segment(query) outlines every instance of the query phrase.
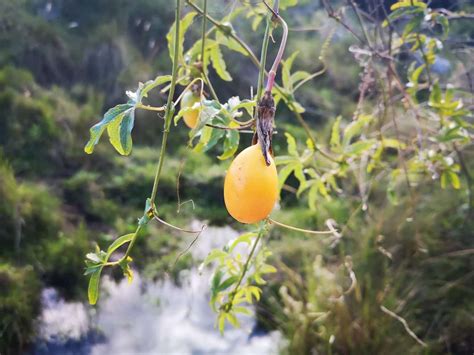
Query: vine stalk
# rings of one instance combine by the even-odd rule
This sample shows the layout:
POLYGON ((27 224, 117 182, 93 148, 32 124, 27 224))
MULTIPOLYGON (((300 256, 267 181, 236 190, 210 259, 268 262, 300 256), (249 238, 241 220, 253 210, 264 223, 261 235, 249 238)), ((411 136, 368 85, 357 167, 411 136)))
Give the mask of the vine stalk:
POLYGON ((249 266, 254 254, 258 244, 260 240, 263 236, 265 231, 265 226, 260 229, 260 230, 254 243, 245 263, 241 274, 239 279, 234 288, 232 292, 230 293, 228 301, 224 306, 224 311, 228 312, 232 308, 232 304, 234 299, 245 276, 248 270, 249 266))
MULTIPOLYGON (((178 42, 180 27, 181 0, 177 0, 175 16, 176 29, 175 34, 175 41, 173 61, 171 85, 169 90, 165 113, 164 128, 160 152, 159 158, 150 199, 152 204, 152 209, 154 210, 155 201, 160 178, 166 151, 167 140, 172 118, 174 113, 174 108, 172 104, 177 81, 178 65, 179 40, 178 42)), ((136 241, 138 234, 143 225, 139 224, 132 237, 125 253, 118 261, 113 263, 115 265, 127 259, 136 241)))
POLYGON ((174 113, 174 108, 172 104, 174 94, 176 86, 178 67, 179 40, 181 7, 181 0, 177 0, 177 3, 175 17, 175 35, 174 52, 172 70, 171 86, 168 95, 166 107, 164 128, 159 159, 154 180, 152 191, 150 199, 153 206, 155 201, 159 183, 166 150, 167 140, 170 128, 172 117, 174 113))

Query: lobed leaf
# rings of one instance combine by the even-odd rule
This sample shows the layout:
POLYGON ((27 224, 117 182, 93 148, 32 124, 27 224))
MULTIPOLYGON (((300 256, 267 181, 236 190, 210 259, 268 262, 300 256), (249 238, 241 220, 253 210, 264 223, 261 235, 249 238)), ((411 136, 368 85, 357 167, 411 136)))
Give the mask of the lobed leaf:
MULTIPOLYGON (((183 53, 184 49, 184 40, 185 34, 187 30, 193 22, 194 18, 197 14, 196 12, 190 12, 183 17, 180 21, 180 31, 178 41, 178 59, 177 57, 178 62, 184 64, 184 57, 183 53)), ((168 48, 170 57, 173 62, 174 60, 174 49, 176 38, 175 34, 176 22, 174 22, 169 31, 166 37, 168 42, 168 48)))
POLYGON ((98 142, 103 133, 108 126, 112 123, 117 120, 122 120, 124 115, 129 111, 134 110, 134 105, 130 103, 125 104, 120 104, 108 110, 104 115, 103 119, 95 125, 91 127, 90 132, 90 138, 86 145, 84 149, 87 154, 92 154, 95 146, 98 142))
POLYGON ((130 155, 132 148, 132 141, 131 132, 134 126, 135 110, 131 108, 120 115, 110 123, 107 127, 107 133, 108 133, 110 142, 115 149, 122 155, 130 155))
POLYGON ((210 57, 212 65, 216 72, 219 76, 222 79, 226 81, 232 81, 232 77, 230 75, 227 71, 226 64, 224 60, 223 55, 220 49, 220 46, 216 45, 218 46, 213 46, 210 50, 210 57))

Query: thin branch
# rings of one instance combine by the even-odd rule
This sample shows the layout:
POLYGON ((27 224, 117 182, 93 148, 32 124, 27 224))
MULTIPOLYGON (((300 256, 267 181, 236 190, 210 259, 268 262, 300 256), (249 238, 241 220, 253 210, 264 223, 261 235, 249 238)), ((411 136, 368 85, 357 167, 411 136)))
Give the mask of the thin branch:
POLYGON ((251 260, 258 244, 260 240, 264 234, 265 228, 262 228, 259 232, 259 233, 254 243, 245 263, 241 274, 239 279, 234 288, 232 292, 230 293, 228 301, 223 307, 224 307, 224 311, 228 312, 231 310, 233 301, 246 274, 251 260))
POLYGON ((363 39, 356 33, 343 21, 342 20, 339 14, 334 11, 331 6, 327 1, 328 0, 322 0, 323 5, 325 8, 327 12, 329 17, 332 18, 350 32, 361 44, 365 43, 363 39))
POLYGON ((363 32, 365 38, 370 49, 371 48, 372 50, 373 47, 371 43, 370 36, 369 38, 368 32, 365 26, 358 8, 356 4, 355 4, 353 0, 348 0, 350 5, 355 13, 356 15, 363 32))
POLYGON ((232 127, 216 125, 208 123, 205 124, 206 126, 211 127, 216 129, 227 130, 232 130, 243 131, 247 128, 251 127, 253 123, 253 120, 252 122, 245 125, 243 125, 239 127, 232 127))
POLYGON ((136 105, 136 108, 142 109, 150 111, 154 111, 161 112, 166 110, 166 106, 158 107, 151 106, 149 105, 145 105, 140 103, 136 105))
MULTIPOLYGON (((245 50, 253 62, 256 66, 260 66, 258 59, 248 45, 239 37, 232 31, 231 31, 229 27, 221 23, 213 18, 209 15, 206 15, 207 19, 220 31, 226 35, 233 39, 245 50)), ((186 0, 186 3, 190 6, 196 11, 202 15, 204 15, 204 11, 190 0, 186 0)))
POLYGON ((315 139, 312 134, 311 130, 309 126, 305 121, 302 115, 296 109, 296 108, 292 102, 290 101, 288 105, 289 105, 290 109, 294 112, 295 116, 304 130, 305 130, 306 134, 312 143, 314 147, 314 149, 327 159, 335 163, 338 163, 338 161, 320 148, 318 147, 315 139))
POLYGON ((206 225, 203 225, 201 229, 201 230, 190 230, 181 228, 171 224, 161 219, 157 214, 155 210, 153 213, 153 218, 157 220, 159 222, 173 229, 186 233, 193 234, 202 232, 203 228, 204 230, 206 227, 206 225))
POLYGON ((185 255, 192 247, 197 241, 202 233, 206 227, 207 226, 203 225, 202 228, 191 242, 183 251, 179 253, 173 264, 172 268, 174 268, 181 257, 185 255))
POLYGON ((404 327, 407 333, 418 343, 423 347, 427 347, 427 344, 420 339, 410 328, 407 323, 406 320, 395 313, 389 310, 381 304, 380 308, 383 312, 392 317, 396 319, 403 324, 404 327))
POLYGON ((276 225, 287 229, 296 231, 310 234, 321 235, 333 234, 335 233, 331 230, 327 231, 317 231, 300 228, 288 225, 281 222, 279 222, 269 217, 268 219, 270 223, 274 224, 276 225))

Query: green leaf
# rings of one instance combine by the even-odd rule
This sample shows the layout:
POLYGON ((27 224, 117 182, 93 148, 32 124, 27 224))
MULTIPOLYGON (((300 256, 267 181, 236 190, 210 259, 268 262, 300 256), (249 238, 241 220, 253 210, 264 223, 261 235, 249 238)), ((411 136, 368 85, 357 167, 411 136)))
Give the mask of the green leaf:
POLYGON ((227 253, 222 250, 218 249, 214 249, 209 253, 205 259, 202 264, 205 265, 207 265, 213 261, 219 259, 224 258, 228 256, 228 253, 227 253))
POLYGON ((116 120, 122 120, 126 112, 133 110, 134 106, 135 105, 127 103, 118 105, 108 110, 105 114, 102 120, 98 123, 91 127, 90 132, 90 138, 84 149, 87 154, 91 154, 93 151, 95 146, 98 142, 101 136, 109 124, 110 124, 116 120))
POLYGON ((370 140, 360 141, 354 143, 346 147, 345 152, 348 154, 355 155, 359 155, 364 152, 370 149, 374 146, 375 142, 375 140, 371 139, 370 140))
POLYGON ((444 171, 441 175, 440 181, 442 189, 445 189, 447 185, 448 176, 448 172, 446 171, 444 171))
POLYGON ((224 275, 224 273, 219 269, 217 269, 214 273, 212 278, 211 281, 211 291, 213 294, 217 294, 219 289, 219 285, 221 284, 221 280, 224 275))
POLYGON ((279 189, 280 191, 285 182, 293 171, 294 171, 297 165, 300 164, 297 160, 296 162, 288 164, 284 168, 280 170, 278 174, 279 184, 279 189))
POLYGON ((342 117, 340 116, 339 115, 336 119, 336 120, 332 127, 331 134, 330 143, 331 147, 336 148, 340 147, 341 144, 340 139, 340 124, 342 117))
POLYGON ((225 160, 232 157, 235 153, 237 150, 239 146, 239 140, 240 136, 238 131, 236 130, 227 130, 225 134, 224 146, 224 152, 219 156, 218 157, 219 160, 225 160))
POLYGON ((384 148, 391 148, 399 150, 400 149, 404 149, 406 148, 406 144, 396 139, 390 138, 383 138, 383 139, 381 142, 381 143, 384 148))
POLYGON ((86 258, 91 261, 95 263, 102 263, 102 261, 96 253, 88 253, 87 255, 86 253, 86 258))
POLYGON ((291 110, 298 113, 303 113, 305 112, 305 108, 298 102, 294 100, 293 100, 289 106, 290 110, 291 110))
POLYGON ((249 316, 253 316, 253 314, 248 308, 240 306, 235 306, 234 308, 233 306, 233 310, 236 314, 237 313, 243 314, 249 316))
POLYGON ((139 83, 139 86, 135 93, 129 92, 127 92, 127 94, 132 100, 134 96, 135 98, 136 96, 136 103, 141 103, 143 98, 148 97, 148 92, 158 86, 171 81, 172 78, 171 75, 166 75, 162 76, 157 76, 154 80, 150 80, 144 83, 139 83))
POLYGON ((358 116, 357 120, 353 121, 344 129, 343 144, 345 146, 347 146, 350 142, 353 137, 361 134, 364 127, 370 123, 373 119, 373 116, 369 115, 362 115, 358 116))
POLYGON ((219 332, 222 334, 223 334, 225 329, 225 325, 226 313, 222 312, 220 312, 218 316, 218 320, 217 320, 219 332))
POLYGON ((223 45, 224 45, 228 48, 245 56, 249 56, 246 50, 234 39, 225 35, 219 31, 217 31, 216 34, 216 41, 223 45))
POLYGON ((132 148, 132 141, 131 132, 133 128, 134 124, 134 117, 135 109, 129 109, 112 121, 110 123, 107 127, 107 131, 109 136, 109 139, 113 147, 122 155, 130 155, 132 148))
POLYGON ((229 248, 229 252, 232 252, 238 244, 243 243, 249 244, 249 246, 252 242, 252 238, 256 237, 257 235, 258 234, 254 232, 250 232, 241 235, 234 240, 232 242, 229 248))
POLYGON ((282 77, 283 87, 287 89, 290 92, 292 92, 293 86, 292 87, 292 82, 290 78, 291 76, 291 68, 295 59, 299 53, 299 51, 294 51, 287 59, 282 61, 282 77))
POLYGON ((260 269, 260 272, 264 274, 271 273, 276 273, 277 271, 277 269, 273 266, 268 264, 264 264, 260 269))
MULTIPOLYGON (((388 15, 389 20, 394 21, 404 16, 406 16, 412 14, 422 13, 425 11, 421 8, 417 7, 412 7, 410 8, 407 7, 403 8, 399 8, 394 10, 396 11, 391 12, 389 16, 388 15)), ((382 24, 383 28, 384 27, 388 26, 389 21, 385 20, 384 20, 382 24)))
POLYGON ((402 36, 404 38, 408 35, 415 31, 416 33, 419 28, 422 22, 424 17, 424 13, 418 13, 420 14, 417 14, 405 25, 404 30, 402 36))
POLYGON ((303 71, 297 71, 292 74, 291 75, 289 80, 291 84, 292 87, 299 82, 306 79, 311 75, 309 72, 303 71))
POLYGON ((291 156, 298 157, 299 155, 297 150, 297 146, 295 138, 289 133, 285 131, 285 135, 287 139, 288 152, 291 156))
POLYGON ((121 246, 131 241, 135 233, 131 233, 122 236, 118 238, 108 247, 107 251, 107 255, 109 256, 116 250, 121 246))
POLYGON ((306 179, 305 175, 303 171, 303 164, 296 164, 294 170, 294 174, 296 178, 297 178, 300 184, 299 190, 302 189, 300 190, 304 189, 306 183, 306 179))
POLYGON ((85 271, 84 274, 86 276, 91 274, 97 272, 98 269, 103 267, 102 264, 96 264, 92 266, 88 266, 85 271))
MULTIPOLYGON (((183 17, 180 21, 180 31, 178 41, 178 63, 184 63, 183 49, 184 45, 184 40, 185 34, 187 30, 192 23, 194 18, 198 14, 195 12, 190 12, 183 17)), ((173 56, 174 56, 175 37, 175 32, 176 21, 171 27, 166 37, 168 42, 168 48, 170 57, 172 61, 174 60, 173 56)))
POLYGON ((316 184, 312 184, 308 194, 308 199, 310 210, 315 211, 316 209, 316 203, 318 192, 318 187, 316 184))
POLYGON ((459 177, 456 173, 452 172, 450 172, 450 177, 451 185, 456 189, 460 189, 461 186, 459 177))
POLYGON ((240 109, 245 109, 250 116, 254 115, 253 114, 253 111, 256 105, 256 101, 254 100, 240 100, 239 96, 234 96, 229 99, 227 104, 229 108, 231 114, 233 118, 240 116, 241 116, 240 109))
POLYGON ((225 290, 235 283, 237 282, 240 277, 240 275, 236 275, 230 277, 225 280, 217 287, 217 291, 220 292, 224 291, 225 290))
POLYGON ((427 6, 427 4, 421 1, 413 0, 405 0, 401 1, 397 1, 399 2, 393 4, 390 8, 392 11, 400 8, 409 7, 413 7, 426 8, 427 6))
POLYGON ((438 104, 441 102, 442 98, 441 94, 441 90, 438 82, 435 82, 432 87, 431 90, 429 101, 430 105, 435 106, 433 105, 438 104))
POLYGON ((262 291, 259 287, 255 286, 248 286, 247 288, 257 301, 259 302, 262 291))
POLYGON ((102 271, 103 267, 99 267, 94 273, 92 273, 89 281, 88 292, 88 296, 89 302, 91 305, 95 305, 98 299, 99 293, 99 287, 101 271, 102 271))
POLYGON ((215 46, 210 49, 210 57, 212 65, 216 72, 219 76, 222 79, 226 81, 232 81, 232 78, 228 72, 227 73, 226 65, 225 61, 224 61, 222 53, 219 46, 215 46))
POLYGON ((226 313, 226 318, 232 326, 236 328, 240 327, 240 323, 239 322, 234 314, 229 312, 230 313, 226 313))
POLYGON ((437 14, 436 18, 437 24, 438 22, 441 26, 443 31, 443 38, 446 39, 449 33, 449 22, 447 18, 447 17, 442 14, 437 14))

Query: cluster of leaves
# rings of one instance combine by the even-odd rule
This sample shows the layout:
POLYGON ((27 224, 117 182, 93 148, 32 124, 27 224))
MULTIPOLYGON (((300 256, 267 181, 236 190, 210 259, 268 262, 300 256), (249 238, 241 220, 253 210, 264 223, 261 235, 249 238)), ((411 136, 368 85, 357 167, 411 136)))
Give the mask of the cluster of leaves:
MULTIPOLYGON (((88 291, 89 304, 96 304, 99 294, 99 289, 100 277, 103 269, 109 262, 109 260, 113 253, 122 246, 132 240, 134 233, 129 233, 118 238, 108 247, 107 251, 103 251, 97 245, 95 252, 88 253, 86 256, 86 268, 85 275, 90 275, 88 291)), ((129 265, 132 260, 128 255, 127 257, 118 261, 117 263, 121 268, 128 281, 131 282, 133 278, 133 273, 129 265)))
POLYGON ((240 137, 238 129, 241 125, 236 118, 242 117, 244 113, 242 109, 246 111, 249 117, 251 115, 255 106, 255 101, 249 100, 242 100, 238 97, 231 97, 227 103, 222 104, 215 100, 203 100, 199 103, 195 104, 195 106, 182 108, 175 117, 175 125, 187 111, 197 109, 199 112, 200 117, 197 125, 189 134, 191 142, 195 141, 194 150, 198 152, 207 152, 212 148, 221 140, 223 141, 222 154, 218 156, 221 161, 232 157, 238 149, 240 137))
POLYGON ((90 128, 90 138, 84 149, 87 154, 92 154, 95 146, 106 129, 109 136, 110 144, 122 155, 130 155, 132 148, 132 140, 131 133, 134 125, 135 115, 135 110, 143 106, 143 99, 148 96, 148 92, 158 86, 166 83, 171 80, 171 76, 167 75, 163 76, 159 76, 153 80, 148 81, 145 83, 139 83, 137 90, 135 92, 129 91, 125 92, 130 99, 124 104, 120 104, 108 110, 101 121, 90 128))
MULTIPOLYGON (((318 198, 330 199, 330 192, 340 192, 338 181, 352 172, 361 184, 368 185, 375 175, 388 173, 387 193, 390 200, 397 204, 399 186, 407 181, 414 187, 427 175, 440 180, 441 187, 445 188, 449 185, 458 190, 461 186, 459 175, 461 171, 460 166, 455 160, 458 151, 472 142, 472 125, 469 121, 470 113, 463 105, 462 98, 456 96, 456 91, 450 83, 442 84, 440 79, 431 69, 443 47, 441 42, 449 33, 449 21, 442 12, 429 9, 424 1, 399 1, 391 6, 392 12, 384 22, 382 27, 393 26, 399 19, 402 24, 402 32, 393 42, 390 52, 397 56, 407 51, 414 59, 408 66, 406 87, 402 87, 396 72, 387 74, 386 65, 376 61, 376 53, 369 49, 352 49, 356 54, 356 58, 364 69, 364 73, 372 73, 378 70, 377 75, 385 78, 378 81, 380 92, 390 92, 392 86, 398 86, 404 97, 403 104, 398 110, 403 110, 413 123, 401 123, 391 122, 386 118, 395 113, 387 111, 390 104, 384 94, 379 97, 381 110, 376 110, 368 114, 356 113, 353 120, 342 129, 343 121, 339 116, 333 125, 329 142, 324 147, 315 147, 313 141, 309 140, 301 154, 297 148, 296 140, 287 134, 288 156, 277 157, 277 164, 283 166, 279 174, 281 187, 292 173, 300 183, 297 192, 298 198, 304 191, 309 190, 308 200, 310 207, 314 209, 318 198), (400 133, 400 126, 414 125, 409 132, 400 133), (398 159, 394 159, 392 153, 397 153, 398 159)), ((291 87, 292 78, 304 78, 307 73, 289 75, 284 64, 283 77, 286 87, 291 87)), ((291 68, 293 56, 284 63, 291 68)), ((288 107, 298 112, 298 106, 294 103, 288 107)), ((362 198, 366 199, 367 191, 361 191, 362 198)))
POLYGON ((367 172, 373 172, 376 167, 383 168, 382 160, 383 152, 389 149, 405 149, 405 144, 394 138, 384 138, 380 140, 373 138, 368 138, 367 134, 371 124, 375 121, 373 115, 359 115, 357 119, 348 124, 345 128, 341 129, 341 117, 337 118, 332 128, 328 151, 332 155, 320 155, 321 148, 316 146, 308 139, 304 150, 300 152, 295 138, 286 132, 288 151, 288 155, 280 156, 276 159, 276 164, 283 167, 279 172, 279 181, 280 189, 292 173, 300 181, 296 196, 300 197, 303 192, 308 191, 309 208, 315 210, 317 199, 321 197, 330 200, 332 192, 342 192, 338 185, 338 180, 345 178, 351 170, 351 168, 359 165, 363 156, 366 161, 367 172))
POLYGON ((201 265, 201 269, 212 262, 216 265, 210 282, 211 292, 210 306, 218 314, 216 324, 220 332, 224 332, 226 321, 235 327, 239 327, 238 314, 251 315, 251 311, 246 306, 253 304, 254 300, 259 301, 262 291, 260 286, 265 284, 264 275, 276 272, 274 267, 266 263, 268 258, 273 254, 265 247, 261 247, 254 253, 258 243, 265 230, 264 223, 258 230, 246 233, 232 240, 225 246, 221 249, 215 249, 210 252, 201 265))

